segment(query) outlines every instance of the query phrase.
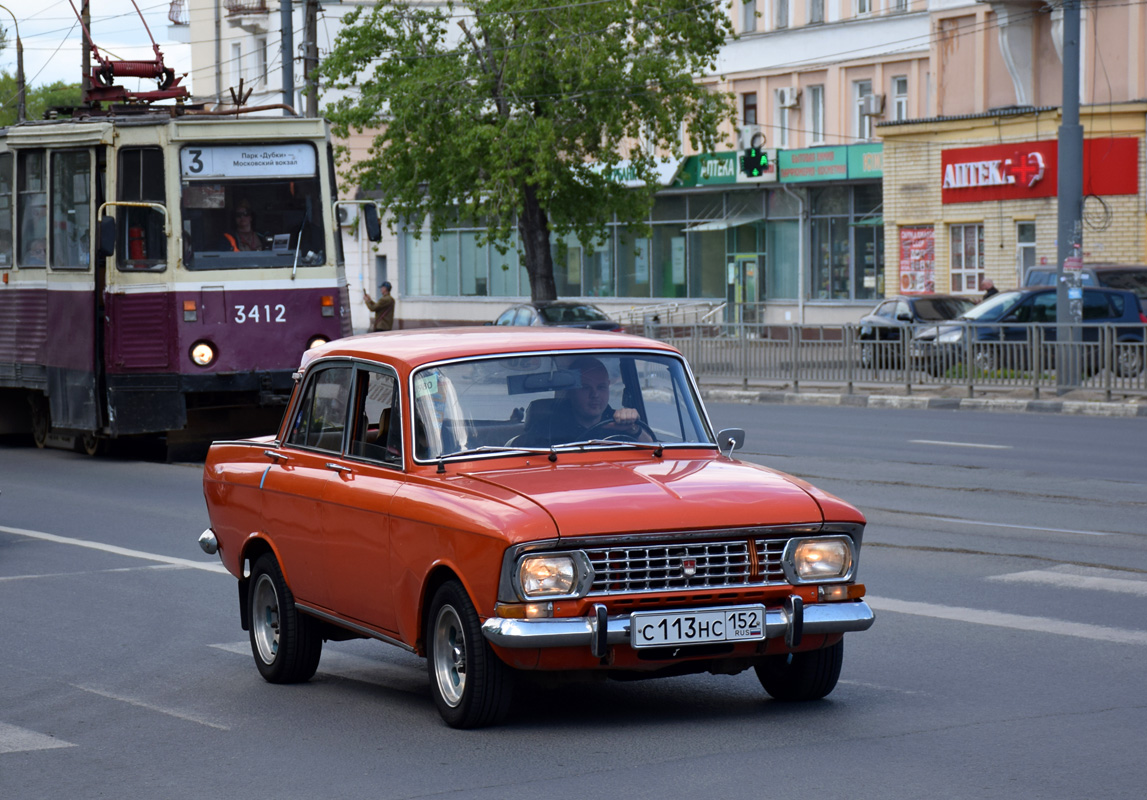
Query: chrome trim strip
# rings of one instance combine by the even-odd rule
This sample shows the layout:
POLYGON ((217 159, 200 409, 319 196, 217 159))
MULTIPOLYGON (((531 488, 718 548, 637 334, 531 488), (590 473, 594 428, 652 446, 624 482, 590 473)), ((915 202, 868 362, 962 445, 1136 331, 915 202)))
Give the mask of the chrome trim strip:
MULTIPOLYGON (((580 646, 590 646, 593 642, 596 619, 589 617, 526 620, 491 617, 482 626, 483 635, 491 644, 511 649, 580 646)), ((871 627, 874 621, 874 612, 864 601, 836 603, 810 604, 803 607, 803 635, 815 635, 862 631, 871 627)), ((781 608, 766 609, 765 639, 788 636, 794 620, 781 608)), ((607 617, 607 643, 612 644, 630 644, 630 615, 607 617)), ((699 611, 710 609, 692 609, 699 611)))
POLYGON ((336 616, 302 604, 296 603, 298 609, 310 615, 368 637, 373 638, 398 647, 412 653, 416 652, 414 648, 399 640, 367 627, 352 623, 336 616))

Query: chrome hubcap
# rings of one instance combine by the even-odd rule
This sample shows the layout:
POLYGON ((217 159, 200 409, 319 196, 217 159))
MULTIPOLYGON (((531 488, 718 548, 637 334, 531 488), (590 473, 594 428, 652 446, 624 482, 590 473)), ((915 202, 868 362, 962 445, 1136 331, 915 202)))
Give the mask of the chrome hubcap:
POLYGON ((441 608, 435 621, 434 632, 433 666, 435 679, 443 700, 451 707, 458 706, 464 694, 466 681, 466 642, 460 618, 452 606, 447 605, 441 608))
POLYGON ((264 663, 269 664, 274 662, 279 646, 279 605, 273 582, 269 575, 261 574, 257 580, 253 595, 251 622, 255 641, 259 656, 264 663))

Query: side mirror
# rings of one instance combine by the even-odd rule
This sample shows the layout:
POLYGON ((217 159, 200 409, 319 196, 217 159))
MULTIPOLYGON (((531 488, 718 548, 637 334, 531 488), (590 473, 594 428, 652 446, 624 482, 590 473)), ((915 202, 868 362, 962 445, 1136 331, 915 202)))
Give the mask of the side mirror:
POLYGON ((906 313, 902 313, 897 315, 897 320, 905 322, 912 322, 913 320, 911 314, 906 313))
POLYGON ((746 434, 744 429, 734 428, 727 428, 718 432, 717 437, 718 448, 728 456, 731 456, 732 452, 743 447, 746 434))
POLYGON ((117 231, 116 221, 114 217, 108 216, 104 216, 99 222, 98 230, 97 251, 97 256, 101 258, 106 258, 114 256, 116 251, 117 231))
POLYGON ((378 242, 382 239, 381 228, 377 208, 373 203, 368 203, 361 206, 361 213, 368 240, 372 242, 378 242))

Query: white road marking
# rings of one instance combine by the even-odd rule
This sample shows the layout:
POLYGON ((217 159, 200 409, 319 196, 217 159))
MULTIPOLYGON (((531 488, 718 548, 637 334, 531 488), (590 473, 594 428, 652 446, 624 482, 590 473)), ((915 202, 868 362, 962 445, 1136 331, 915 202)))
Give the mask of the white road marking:
POLYGON ((1147 632, 1040 617, 893 599, 868 595, 865 599, 876 610, 1034 632, 1047 633, 1099 641, 1147 646, 1147 632))
POLYGON ((181 569, 185 567, 167 564, 152 565, 136 567, 114 568, 99 570, 91 570, 71 572, 7 576, 0 576, 0 582, 63 577, 70 578, 80 575, 141 571, 181 569))
POLYGON ((997 449, 1001 450, 1014 449, 1012 446, 976 443, 958 442, 931 440, 909 440, 909 443, 940 446, 959 447, 987 449, 997 449))
POLYGON ((180 567, 196 569, 219 573, 227 573, 226 569, 219 562, 206 562, 167 556, 91 541, 60 536, 48 533, 4 526, 0 526, 0 532, 57 543, 81 547, 119 555, 153 561, 180 567))
MULTIPOLYGON (((398 665, 324 648, 319 667, 320 673, 371 684, 390 689, 422 695, 428 694, 428 689, 425 668, 422 664, 409 666, 398 665)), ((208 645, 219 650, 251 658, 251 648, 248 641, 208 645)))
POLYGON ((1003 582, 1028 583, 1048 585, 1064 588, 1105 591, 1147 597, 1147 579, 1142 578, 1136 579, 1124 577, 1127 573, 1072 565, 1062 565, 1046 570, 1036 570, 992 576, 988 580, 1003 582))
POLYGON ((1099 536, 1119 535, 1109 532, 1053 528, 1038 526, 1032 526, 986 521, 980 521, 932 515, 916 515, 909 512, 893 512, 897 513, 905 513, 925 519, 976 526, 1007 528, 1034 531, 1099 536))
POLYGON ((852 680, 839 679, 838 683, 842 685, 849 685, 872 690, 884 692, 890 692, 899 694, 928 696, 928 693, 917 690, 907 690, 902 688, 852 680))
POLYGON ((202 725, 219 730, 230 731, 230 726, 214 722, 196 715, 161 707, 138 699, 112 693, 89 686, 74 684, 70 684, 73 688, 102 697, 176 718, 202 725))
POLYGON ((0 722, 0 754, 62 748, 77 746, 72 743, 26 729, 0 722))

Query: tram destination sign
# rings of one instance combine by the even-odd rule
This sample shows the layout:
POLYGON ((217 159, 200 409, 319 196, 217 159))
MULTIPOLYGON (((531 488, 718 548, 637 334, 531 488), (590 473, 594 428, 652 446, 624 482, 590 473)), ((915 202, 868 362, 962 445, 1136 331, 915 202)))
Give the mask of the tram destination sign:
POLYGON ((308 144, 262 144, 209 146, 189 145, 182 148, 180 153, 181 175, 184 180, 220 179, 250 177, 271 178, 292 178, 313 177, 316 173, 316 157, 314 148, 308 144))

